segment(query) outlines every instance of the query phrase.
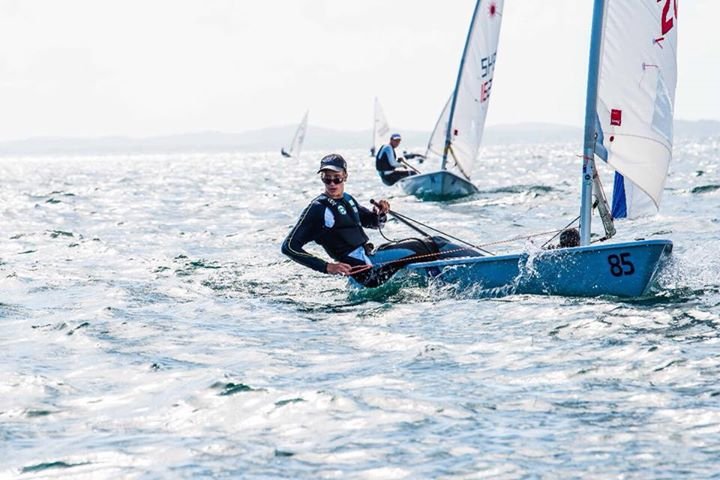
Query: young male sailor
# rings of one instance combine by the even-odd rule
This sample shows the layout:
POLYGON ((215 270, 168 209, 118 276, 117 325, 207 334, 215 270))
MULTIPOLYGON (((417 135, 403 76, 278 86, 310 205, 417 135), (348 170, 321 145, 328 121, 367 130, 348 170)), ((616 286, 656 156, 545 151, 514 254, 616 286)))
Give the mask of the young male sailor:
POLYGON ((343 191, 347 177, 347 164, 343 157, 337 154, 331 154, 322 158, 318 172, 325 187, 324 193, 315 198, 302 213, 299 220, 282 244, 282 252, 296 262, 320 272, 347 276, 353 273, 352 268, 372 264, 367 255, 370 248, 363 227, 378 228, 384 223, 391 205, 385 200, 380 200, 372 211, 358 204, 353 197, 343 191), (302 248, 311 241, 319 243, 334 261, 328 262, 309 253, 302 248))
POLYGON ((393 133, 388 144, 383 145, 378 152, 376 159, 376 168, 384 184, 390 186, 403 178, 417 174, 414 171, 403 168, 396 154, 395 150, 399 145, 401 141, 401 135, 397 133, 393 133))

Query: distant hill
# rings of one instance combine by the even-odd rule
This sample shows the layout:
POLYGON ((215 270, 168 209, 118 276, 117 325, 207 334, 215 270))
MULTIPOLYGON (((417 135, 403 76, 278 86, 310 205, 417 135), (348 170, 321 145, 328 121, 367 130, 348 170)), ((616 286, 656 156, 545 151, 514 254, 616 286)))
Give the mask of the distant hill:
MULTIPOLYGON (((211 131, 165 136, 146 137, 142 138, 113 136, 93 138, 36 137, 27 139, 0 143, 0 155, 55 154, 167 153, 176 152, 226 152, 279 151, 282 146, 287 146, 295 131, 295 124, 236 133, 228 133, 211 131)), ((540 123, 523 123, 505 125, 487 126, 484 136, 484 145, 506 144, 561 143, 582 141, 582 129, 578 127, 540 123)), ((371 131, 345 131, 310 125, 308 129, 304 149, 311 150, 354 149, 370 149, 371 131)), ((720 122, 712 120, 689 121, 675 120, 675 134, 677 138, 720 136, 720 122)), ((431 132, 400 130, 403 136, 403 147, 423 150, 431 132)))
POLYGON ((686 120, 675 120, 674 125, 675 131, 675 135, 680 138, 685 137, 701 137, 720 136, 720 121, 712 120, 684 121, 686 120))
POLYGON ((582 129, 578 127, 554 124, 540 123, 520 123, 518 124, 513 124, 489 126, 485 129, 483 143, 487 145, 502 144, 523 144, 582 142, 582 129))

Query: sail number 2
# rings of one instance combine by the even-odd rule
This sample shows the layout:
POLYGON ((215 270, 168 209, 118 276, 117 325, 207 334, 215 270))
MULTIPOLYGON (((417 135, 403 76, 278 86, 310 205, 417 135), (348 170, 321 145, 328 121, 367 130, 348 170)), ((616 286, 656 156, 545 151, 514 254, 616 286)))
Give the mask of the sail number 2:
POLYGON ((626 252, 618 255, 613 254, 608 256, 608 262, 610 266, 610 273, 614 276, 619 277, 625 275, 631 275, 635 273, 635 268, 633 263, 629 260, 630 254, 626 252))
MULTIPOLYGON (((677 20, 677 0, 664 0, 665 1, 662 12, 661 29, 662 27, 662 35, 666 35, 674 26, 674 19, 677 20), (671 13, 671 2, 673 7, 671 13)), ((662 0, 657 0, 659 4, 662 0)))

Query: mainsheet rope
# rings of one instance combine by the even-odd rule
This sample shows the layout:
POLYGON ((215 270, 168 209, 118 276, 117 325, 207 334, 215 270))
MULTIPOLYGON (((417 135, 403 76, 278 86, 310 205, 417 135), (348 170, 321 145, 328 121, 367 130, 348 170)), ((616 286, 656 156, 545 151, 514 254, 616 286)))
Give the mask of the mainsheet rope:
MULTIPOLYGON (((520 240, 527 240, 544 235, 555 234, 540 247, 543 248, 563 231, 568 228, 580 219, 579 215, 564 227, 560 229, 525 235, 521 235, 507 239, 478 245, 473 245, 463 241, 471 247, 462 247, 455 249, 425 254, 420 254, 404 257, 400 259, 390 260, 369 265, 365 265, 353 266, 350 271, 350 275, 352 275, 376 268, 380 268, 389 265, 402 262, 411 264, 413 260, 426 259, 457 252, 477 250, 477 249, 485 251, 481 247, 511 243, 520 240)), ((382 231, 380 225, 378 229, 384 239, 393 242, 382 231)), ((427 225, 421 224, 426 227, 440 233, 444 233, 427 225)), ((402 216, 404 220, 418 222, 405 216, 402 216)), ((606 239, 602 238, 595 241, 602 241, 606 239)), ((391 213, 395 216, 399 215, 395 212, 391 213)), ((376 202, 370 201, 374 204, 376 202)))

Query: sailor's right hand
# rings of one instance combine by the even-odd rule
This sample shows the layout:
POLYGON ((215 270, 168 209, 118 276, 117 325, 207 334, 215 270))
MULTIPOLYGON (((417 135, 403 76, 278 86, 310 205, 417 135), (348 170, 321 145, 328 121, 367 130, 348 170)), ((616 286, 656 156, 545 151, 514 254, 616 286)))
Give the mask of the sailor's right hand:
POLYGON ((328 263, 326 269, 327 273, 330 274, 346 276, 350 274, 352 267, 348 264, 339 262, 337 263, 328 263))

